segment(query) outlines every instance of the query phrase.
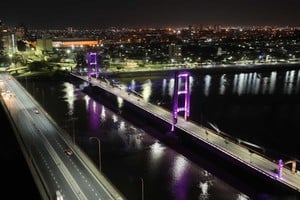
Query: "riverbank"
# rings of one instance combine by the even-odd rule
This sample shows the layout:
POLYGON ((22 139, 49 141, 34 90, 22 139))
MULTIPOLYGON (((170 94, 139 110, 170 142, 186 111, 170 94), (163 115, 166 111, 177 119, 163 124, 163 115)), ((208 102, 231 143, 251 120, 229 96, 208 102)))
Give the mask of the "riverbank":
MULTIPOLYGON (((187 70, 188 71, 202 73, 222 73, 233 72, 238 73, 259 72, 263 73, 272 71, 289 70, 300 69, 300 63, 282 63, 278 64, 269 64, 235 65, 206 65, 195 67, 186 67, 182 66, 166 67, 163 66, 159 67, 141 67, 129 68, 131 67, 120 69, 115 68, 105 69, 100 69, 99 77, 108 78, 117 78, 147 76, 159 76, 163 75, 165 76, 172 75, 174 72, 187 70)), ((26 71, 21 71, 18 73, 10 72, 10 74, 17 78, 27 78, 38 79, 42 78, 59 79, 60 77, 65 78, 70 71, 65 69, 54 69, 56 70, 46 71, 48 70, 30 72, 26 71)), ((6 70, 4 68, 0 68, 1 72, 6 70)))

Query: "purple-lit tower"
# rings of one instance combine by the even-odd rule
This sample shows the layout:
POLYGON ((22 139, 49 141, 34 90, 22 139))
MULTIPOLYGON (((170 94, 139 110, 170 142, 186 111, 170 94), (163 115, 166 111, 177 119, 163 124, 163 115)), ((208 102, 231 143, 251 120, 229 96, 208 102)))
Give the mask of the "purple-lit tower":
POLYGON ((172 122, 172 127, 171 131, 174 131, 174 126, 177 122, 178 111, 179 112, 184 111, 184 118, 186 121, 189 116, 190 108, 190 74, 187 72, 175 72, 174 83, 173 103, 172 122), (179 97, 180 97, 183 96, 184 98, 184 103, 183 105, 179 105, 179 97))
POLYGON ((283 166, 284 164, 282 160, 280 159, 278 162, 278 177, 281 178, 282 176, 282 172, 283 166))
POLYGON ((87 69, 88 81, 90 81, 92 76, 95 75, 96 80, 97 79, 99 75, 99 71, 98 58, 98 54, 95 52, 88 52, 86 57, 87 59, 87 69))

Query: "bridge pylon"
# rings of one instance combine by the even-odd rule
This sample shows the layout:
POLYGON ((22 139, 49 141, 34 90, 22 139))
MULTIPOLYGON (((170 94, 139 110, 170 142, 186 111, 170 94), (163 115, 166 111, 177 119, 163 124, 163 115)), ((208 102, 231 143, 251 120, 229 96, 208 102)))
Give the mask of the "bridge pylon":
POLYGON ((296 172, 296 160, 290 160, 288 161, 287 161, 283 164, 286 165, 291 164, 291 170, 294 175, 296 172))
POLYGON ((278 178, 281 178, 282 176, 282 172, 284 164, 281 158, 278 162, 278 178))
POLYGON ((99 70, 100 72, 99 68, 98 59, 98 54, 95 52, 90 52, 92 51, 86 53, 88 54, 86 56, 87 60, 87 70, 88 80, 90 83, 92 76, 95 76, 96 80, 99 76, 99 70))
POLYGON ((186 121, 189 116, 190 112, 190 73, 186 72, 175 72, 174 80, 174 84, 173 103, 172 122, 172 126, 171 131, 174 131, 174 127, 177 122, 178 113, 180 112, 184 112, 184 118, 186 121), (183 95, 183 99, 179 98, 183 95), (183 105, 182 104, 182 100, 184 100, 183 105))

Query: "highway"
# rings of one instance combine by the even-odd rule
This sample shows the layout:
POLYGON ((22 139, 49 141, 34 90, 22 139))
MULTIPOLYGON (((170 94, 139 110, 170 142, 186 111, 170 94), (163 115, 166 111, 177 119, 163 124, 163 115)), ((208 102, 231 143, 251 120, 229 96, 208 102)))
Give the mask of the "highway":
MULTIPOLYGON (((279 169, 278 162, 273 160, 258 152, 248 148, 247 146, 236 140, 231 139, 214 130, 204 127, 190 121, 186 120, 183 117, 179 116, 177 122, 175 125, 176 128, 181 130, 212 147, 217 151, 222 153, 223 155, 228 156, 241 164, 254 170, 270 179, 281 183, 295 191, 300 193, 300 176, 299 171, 294 172, 286 166, 282 167, 281 175, 278 174, 279 169)), ((107 81, 103 81, 92 78, 90 82, 92 85, 97 86, 116 96, 120 97, 124 100, 129 102, 150 114, 170 124, 170 128, 171 130, 172 119, 172 115, 170 111, 168 111, 161 107, 149 103, 145 101, 139 96, 132 93, 128 93, 125 88, 110 85, 107 81)), ((87 76, 80 76, 75 74, 71 74, 81 79, 88 82, 87 76)))
POLYGON ((77 199, 83 200, 92 199, 107 200, 112 199, 120 200, 125 199, 118 191, 99 171, 78 147, 72 143, 71 139, 67 135, 29 94, 20 84, 20 83, 7 73, 0 73, 0 87, 1 95, 0 100, 9 116, 25 158, 33 175, 33 177, 43 199, 61 199, 60 196, 64 199, 68 199, 72 200, 77 199), (71 150, 69 155, 66 150, 71 150))

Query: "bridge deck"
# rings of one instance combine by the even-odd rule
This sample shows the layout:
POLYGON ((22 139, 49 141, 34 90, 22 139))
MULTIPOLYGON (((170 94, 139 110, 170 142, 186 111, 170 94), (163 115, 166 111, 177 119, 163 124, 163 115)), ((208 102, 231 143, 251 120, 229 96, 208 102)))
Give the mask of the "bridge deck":
MULTIPOLYGON (((71 142, 71 140, 67 135, 55 122, 27 91, 22 87, 20 83, 7 73, 0 73, 0 101, 12 125, 20 147, 32 174, 34 180, 41 195, 41 198, 46 200, 57 199, 58 192, 64 199, 78 199, 82 200, 95 199, 108 199, 121 200, 125 198, 106 178, 78 146, 71 142), (65 151, 71 148, 72 154, 68 155, 65 151)), ((17 191, 15 187, 12 189, 17 191)))
MULTIPOLYGON (((182 117, 179 117, 175 126, 177 128, 189 134, 214 148, 219 151, 241 163, 272 179, 288 186, 296 191, 300 192, 300 177, 299 173, 294 173, 289 169, 283 166, 281 176, 278 176, 277 169, 278 171, 278 163, 263 155, 259 153, 253 151, 248 148, 244 145, 235 141, 229 139, 223 135, 217 132, 207 128, 199 126, 199 124, 184 120, 182 117)), ((145 101, 141 97, 134 95, 129 95, 127 91, 119 87, 113 87, 108 83, 100 80, 92 79, 90 82, 92 85, 97 86, 116 96, 118 96, 131 103, 148 113, 153 115, 170 124, 170 129, 172 122, 172 116, 171 112, 166 110, 161 107, 151 104, 145 101)), ((88 82, 87 76, 80 76, 75 74, 71 74, 81 79, 88 82)))

